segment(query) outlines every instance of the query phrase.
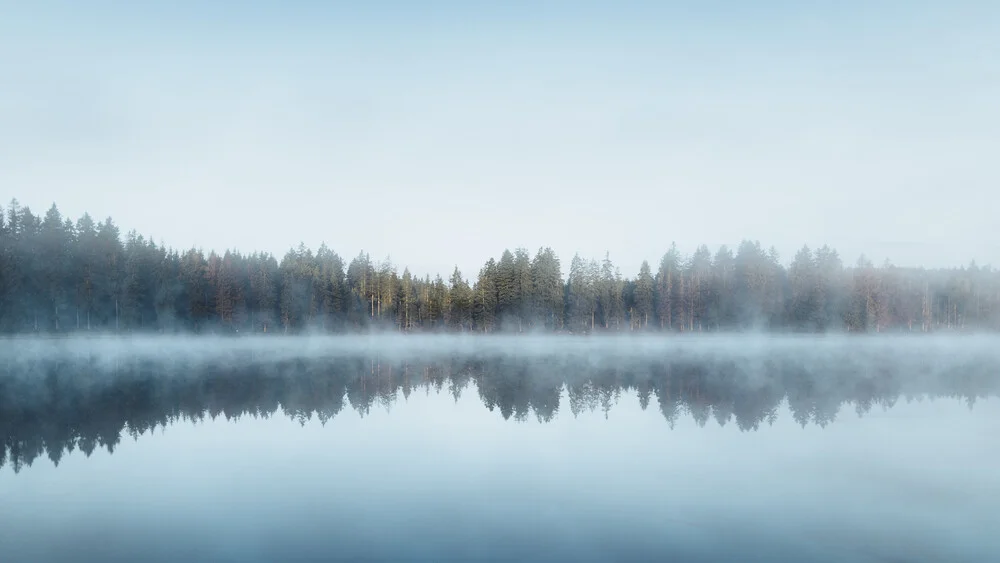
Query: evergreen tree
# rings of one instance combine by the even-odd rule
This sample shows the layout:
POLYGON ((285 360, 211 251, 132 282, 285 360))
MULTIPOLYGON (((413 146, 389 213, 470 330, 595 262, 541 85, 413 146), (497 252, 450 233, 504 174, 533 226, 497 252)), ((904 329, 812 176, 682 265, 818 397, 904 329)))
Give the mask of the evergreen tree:
POLYGON ((487 332, 495 330, 498 304, 497 273, 497 264, 492 257, 480 271, 479 277, 473 289, 473 319, 476 330, 487 332))
POLYGON ((562 328, 564 312, 564 285, 559 259, 551 248, 546 247, 538 250, 532 262, 530 271, 534 316, 541 325, 548 330, 556 330, 562 328))
POLYGON ((655 281, 655 291, 654 296, 659 324, 661 330, 674 330, 676 314, 679 304, 677 298, 680 289, 679 274, 681 267, 681 258, 675 243, 672 243, 668 252, 662 257, 655 281))
POLYGON ((709 302, 711 293, 712 271, 712 259, 710 251, 707 246, 701 245, 692 256, 685 275, 686 281, 685 301, 687 312, 686 317, 688 321, 688 331, 702 331, 710 323, 709 302))
POLYGON ((496 267, 495 275, 497 320, 501 329, 516 329, 518 322, 518 313, 520 309, 518 285, 519 277, 516 271, 514 254, 505 249, 496 267))
POLYGON ((818 315, 817 328, 822 331, 831 330, 840 330, 844 325, 843 315, 841 314, 846 302, 846 287, 842 262, 838 253, 834 250, 825 245, 816 251, 815 259, 817 274, 816 284, 818 289, 815 294, 817 315, 818 315))
POLYGON ((279 267, 275 258, 268 254, 256 254, 251 258, 250 287, 252 297, 251 318, 251 330, 266 333, 277 319, 276 308, 278 301, 278 281, 280 277, 279 267))
POLYGON ((512 280, 514 300, 514 311, 516 318, 516 329, 519 333, 529 327, 533 311, 534 291, 530 255, 526 249, 518 248, 514 253, 512 269, 512 280))
POLYGON ((429 328, 435 329, 446 326, 447 311, 450 307, 448 288, 440 275, 437 275, 432 283, 429 279, 425 279, 425 285, 428 286, 428 314, 429 328))
POLYGON ((473 309, 473 293, 469 285, 462 276, 458 268, 456 266, 450 279, 450 295, 448 313, 448 326, 455 330, 464 331, 472 329, 473 309))
POLYGON ((350 294, 350 300, 348 310, 348 322, 356 327, 367 326, 375 316, 374 298, 375 294, 375 273, 373 264, 368 254, 362 252, 349 263, 347 274, 347 283, 350 294))
POLYGON ((634 305, 636 322, 633 324, 638 328, 646 329, 649 325, 649 322, 654 313, 653 307, 654 303, 654 280, 652 276, 650 267, 648 261, 643 261, 637 278, 635 282, 634 297, 634 305))
POLYGON ((598 309, 601 324, 605 330, 621 330, 624 320, 624 303, 623 299, 624 285, 620 272, 611 261, 607 253, 601 265, 600 276, 597 286, 598 309))
POLYGON ((567 325, 573 332, 590 332, 596 328, 597 321, 596 317, 597 311, 600 274, 600 269, 595 260, 586 261, 576 254, 571 262, 569 277, 567 281, 567 325))
POLYGON ((397 323, 400 329, 405 330, 411 329, 411 320, 416 319, 417 299, 412 276, 408 268, 405 268, 403 274, 400 285, 401 299, 401 305, 399 309, 397 323))
POLYGON ((807 246, 803 246, 795 256, 789 269, 790 298, 788 314, 791 327, 797 330, 810 330, 815 327, 819 318, 817 276, 817 269, 812 252, 807 246))

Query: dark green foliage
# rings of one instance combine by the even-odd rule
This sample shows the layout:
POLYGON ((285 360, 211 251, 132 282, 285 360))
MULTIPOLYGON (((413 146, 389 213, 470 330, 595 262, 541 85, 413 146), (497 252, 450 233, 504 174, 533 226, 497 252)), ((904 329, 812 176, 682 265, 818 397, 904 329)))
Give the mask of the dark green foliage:
POLYGON ((536 325, 549 330, 562 329, 564 316, 564 283, 562 277, 560 261, 551 248, 543 248, 538 251, 531 264, 530 274, 532 287, 532 316, 536 325))
POLYGON ((363 252, 348 263, 324 244, 315 253, 301 244, 279 260, 265 253, 173 251, 132 230, 124 238, 110 217, 99 223, 87 214, 74 223, 62 217, 55 204, 41 218, 14 200, 0 214, 0 333, 95 331, 202 331, 254 333, 312 330, 335 332, 374 329, 477 331, 566 331, 574 333, 634 331, 696 332, 738 330, 883 332, 887 331, 1000 330, 1000 272, 972 263, 968 268, 931 270, 874 264, 863 257, 852 267, 845 267, 838 253, 828 247, 799 249, 786 269, 773 248, 766 250, 756 241, 742 240, 735 254, 724 245, 713 255, 705 245, 686 257, 672 243, 653 274, 649 262, 643 262, 635 278, 625 279, 607 254, 601 262, 574 255, 564 282, 560 260, 550 248, 540 248, 532 259, 526 249, 507 250, 486 262, 471 286, 456 268, 447 281, 440 276, 400 274, 388 259, 376 263, 363 252))
POLYGON ((496 320, 499 301, 498 294, 498 266, 492 257, 480 271, 478 280, 473 289, 473 323, 477 331, 487 332, 496 329, 496 320))
POLYGON ((446 325, 453 330, 465 331, 473 329, 473 292, 457 267, 456 267, 450 279, 450 289, 448 299, 446 325))
POLYGON ((638 329, 646 329, 649 325, 650 320, 655 318, 654 305, 654 280, 652 276, 650 267, 647 261, 642 262, 639 273, 634 283, 634 289, 632 295, 631 319, 633 319, 633 330, 638 329))

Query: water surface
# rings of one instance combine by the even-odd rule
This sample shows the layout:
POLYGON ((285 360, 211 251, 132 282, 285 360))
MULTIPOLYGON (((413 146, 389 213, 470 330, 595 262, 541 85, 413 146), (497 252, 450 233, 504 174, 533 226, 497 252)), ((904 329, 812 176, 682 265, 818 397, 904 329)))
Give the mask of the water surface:
POLYGON ((661 561, 992 561, 1000 554, 994 523, 1000 498, 998 431, 1000 427, 1000 350, 988 339, 604 339, 418 339, 280 339, 5 342, 0 350, 0 436, 4 443, 0 473, 0 543, 3 561, 661 561))

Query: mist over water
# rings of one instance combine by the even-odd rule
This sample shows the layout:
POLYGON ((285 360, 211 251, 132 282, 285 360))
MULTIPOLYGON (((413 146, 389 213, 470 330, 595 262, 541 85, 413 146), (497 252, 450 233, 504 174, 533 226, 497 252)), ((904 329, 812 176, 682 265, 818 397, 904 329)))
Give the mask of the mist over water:
POLYGON ((362 335, 342 337, 176 337, 13 339, 0 341, 0 536, 4 561, 634 561, 990 561, 1000 553, 992 526, 1000 495, 996 438, 1000 425, 1000 339, 990 336, 941 337, 754 336, 626 337, 362 335))
POLYGON ((467 358, 497 356, 525 358, 585 358, 613 363, 636 360, 671 360, 680 358, 736 361, 782 357, 792 358, 806 366, 827 366, 830 361, 856 363, 860 369, 869 368, 879 359, 933 368, 947 369, 972 362, 983 366, 1000 365, 1000 337, 991 334, 954 336, 902 335, 869 337, 835 334, 774 336, 763 334, 699 334, 665 337, 654 334, 634 334, 579 336, 569 335, 469 334, 465 335, 374 333, 367 335, 266 336, 230 337, 208 336, 73 336, 48 338, 14 337, 0 340, 0 360, 10 365, 36 362, 40 359, 67 361, 87 360, 102 363, 125 360, 205 362, 220 361, 251 363, 264 359, 294 358, 303 360, 332 359, 362 355, 394 359, 467 358))

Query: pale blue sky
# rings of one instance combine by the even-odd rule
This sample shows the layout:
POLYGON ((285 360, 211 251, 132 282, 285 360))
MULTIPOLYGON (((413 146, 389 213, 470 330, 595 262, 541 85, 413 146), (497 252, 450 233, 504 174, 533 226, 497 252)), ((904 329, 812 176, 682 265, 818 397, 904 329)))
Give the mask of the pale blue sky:
POLYGON ((778 248, 786 261, 800 245, 831 244, 851 263, 863 252, 904 265, 957 265, 975 259, 1000 265, 995 223, 1000 219, 1000 2, 423 2, 33 2, 0 2, 0 194, 43 211, 54 201, 73 218, 86 210, 179 247, 261 249, 280 254, 300 240, 314 247, 323 240, 348 259, 363 249, 420 273, 448 273, 456 263, 470 279, 483 261, 506 248, 552 246, 567 265, 574 252, 597 257, 607 252, 630 275, 644 257, 654 263, 674 239, 683 252, 752 237, 778 248))

